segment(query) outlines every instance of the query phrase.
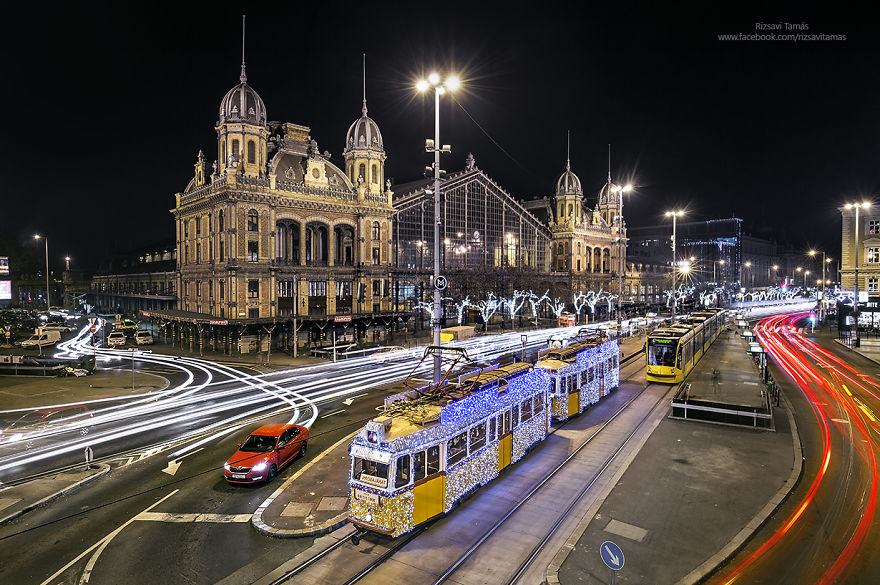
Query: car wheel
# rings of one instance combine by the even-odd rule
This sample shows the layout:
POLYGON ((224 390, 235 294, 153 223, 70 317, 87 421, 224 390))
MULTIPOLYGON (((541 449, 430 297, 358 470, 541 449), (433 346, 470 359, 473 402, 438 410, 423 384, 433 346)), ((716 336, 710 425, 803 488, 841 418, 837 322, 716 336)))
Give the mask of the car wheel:
POLYGON ((307 441, 304 441, 301 445, 299 453, 300 457, 304 457, 306 455, 307 449, 307 441))
POLYGON ((267 483, 272 481, 275 477, 277 473, 277 470, 275 465, 273 464, 270 468, 268 472, 266 481, 267 483))

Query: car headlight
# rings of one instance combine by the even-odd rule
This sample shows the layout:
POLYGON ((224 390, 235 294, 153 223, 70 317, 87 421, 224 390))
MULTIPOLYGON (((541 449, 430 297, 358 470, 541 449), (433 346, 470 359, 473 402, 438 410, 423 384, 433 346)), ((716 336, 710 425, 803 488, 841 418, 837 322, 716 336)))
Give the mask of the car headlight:
POLYGON ((252 470, 256 472, 260 472, 266 469, 267 468, 267 464, 266 462, 262 462, 253 466, 252 470))
POLYGON ((225 462, 223 466, 224 470, 230 471, 230 466, 228 462, 225 462))

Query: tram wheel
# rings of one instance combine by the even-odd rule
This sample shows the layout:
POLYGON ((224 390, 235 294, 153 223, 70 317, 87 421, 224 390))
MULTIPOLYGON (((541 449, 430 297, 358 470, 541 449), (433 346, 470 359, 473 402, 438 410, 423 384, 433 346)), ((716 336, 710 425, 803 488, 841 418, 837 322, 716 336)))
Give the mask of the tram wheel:
POLYGON ((351 536, 351 541, 354 546, 358 546, 360 542, 360 536, 357 532, 351 536))

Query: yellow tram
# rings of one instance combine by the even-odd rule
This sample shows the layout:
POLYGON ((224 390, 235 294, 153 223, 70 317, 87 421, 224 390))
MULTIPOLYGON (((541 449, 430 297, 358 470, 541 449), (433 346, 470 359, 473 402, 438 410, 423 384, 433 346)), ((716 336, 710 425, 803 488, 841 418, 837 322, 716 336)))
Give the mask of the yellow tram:
POLYGON ((646 346, 646 378, 648 382, 678 383, 684 380, 698 361, 716 339, 726 322, 727 312, 719 308, 710 308, 692 313, 687 317, 669 326, 656 329, 648 335, 646 346))
POLYGON ((552 398, 551 413, 554 419, 562 421, 582 412, 615 389, 619 383, 619 345, 617 340, 592 338, 575 341, 565 347, 554 349, 544 354, 536 365, 548 371, 550 379, 550 393, 552 398))
POLYGON ((546 371, 525 362, 488 370, 475 370, 437 388, 406 392, 386 398, 384 415, 371 421, 353 438, 351 448, 349 520, 362 529, 395 537, 426 521, 450 511, 464 495, 495 478, 504 468, 519 460, 533 444, 545 438, 549 427, 548 404, 548 376, 546 371))

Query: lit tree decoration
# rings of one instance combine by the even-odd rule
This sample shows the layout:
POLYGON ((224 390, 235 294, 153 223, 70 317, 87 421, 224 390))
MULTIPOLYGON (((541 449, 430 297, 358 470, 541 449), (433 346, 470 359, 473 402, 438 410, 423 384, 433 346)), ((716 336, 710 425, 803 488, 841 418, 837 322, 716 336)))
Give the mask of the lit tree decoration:
POLYGON ((459 302, 454 304, 457 316, 457 321, 459 325, 463 325, 463 319, 464 313, 470 305, 470 300, 468 295, 463 300, 459 302))
POLYGON ((529 291, 528 295, 527 300, 530 306, 531 312, 533 318, 538 318, 538 309, 543 302, 549 302, 550 300, 548 295, 549 289, 539 298, 534 292, 529 291))
POLYGON ((549 301, 551 310, 558 319, 565 308, 565 302, 561 300, 558 296, 555 300, 549 301))
POLYGON ((592 291, 588 291, 588 294, 581 291, 573 295, 573 302, 576 312, 579 317, 583 308, 587 305, 588 295, 593 294, 592 291))
POLYGON ((509 297, 501 297, 499 302, 510 316, 511 320, 515 319, 522 309, 525 302, 533 294, 529 291, 522 291, 514 290, 512 295, 509 297))
POLYGON ((499 308, 500 304, 493 292, 489 292, 486 300, 482 300, 475 304, 470 304, 469 306, 476 308, 480 313, 486 327, 488 327, 489 321, 499 308))

